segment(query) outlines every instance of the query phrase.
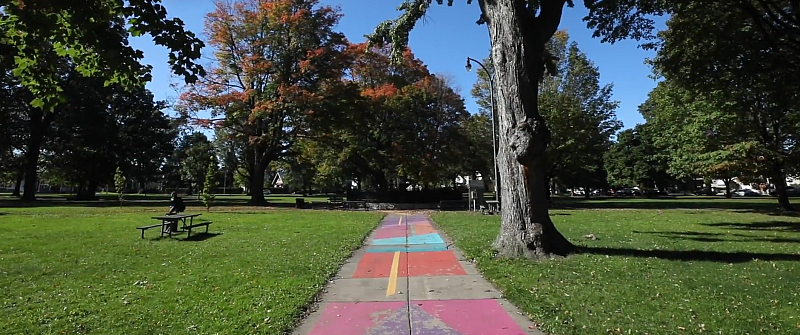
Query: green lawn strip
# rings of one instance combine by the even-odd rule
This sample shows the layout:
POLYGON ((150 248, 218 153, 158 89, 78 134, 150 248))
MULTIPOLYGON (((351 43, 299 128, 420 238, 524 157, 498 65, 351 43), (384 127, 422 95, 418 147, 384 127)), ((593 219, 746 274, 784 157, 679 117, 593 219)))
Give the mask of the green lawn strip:
POLYGON ((796 218, 713 210, 574 210, 553 212, 552 218, 560 231, 577 244, 591 248, 592 254, 574 255, 562 260, 536 262, 492 258, 491 244, 499 231, 499 217, 462 213, 437 213, 432 218, 469 258, 474 258, 483 274, 503 291, 507 298, 541 324, 542 330, 558 335, 597 334, 761 334, 797 334, 800 330, 800 221, 796 218), (600 239, 592 241, 581 236, 594 233, 600 239), (745 260, 750 254, 760 254, 758 260, 745 260), (710 255, 717 260, 701 260, 710 255))
POLYGON ((159 239, 157 230, 149 230, 143 240, 135 227, 150 224, 153 213, 130 212, 114 213, 112 208, 88 208, 50 209, 46 212, 37 208, 8 211, 1 215, 0 272, 0 329, 9 334, 242 334, 246 333, 281 334, 293 327, 304 310, 349 255, 360 246, 366 236, 377 224, 382 215, 375 213, 277 210, 259 213, 239 213, 219 212, 203 213, 202 218, 214 221, 209 231, 220 235, 199 235, 200 240, 182 241, 185 235, 170 239, 159 239))

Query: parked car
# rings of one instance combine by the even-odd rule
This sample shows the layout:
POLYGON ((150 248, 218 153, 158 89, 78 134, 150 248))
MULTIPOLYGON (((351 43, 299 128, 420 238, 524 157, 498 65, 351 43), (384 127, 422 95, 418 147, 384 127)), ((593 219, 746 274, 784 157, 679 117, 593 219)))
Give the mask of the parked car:
POLYGON ((621 196, 641 196, 642 194, 639 190, 633 189, 621 189, 616 192, 616 195, 621 196))
MULTIPOLYGON (((786 188, 786 192, 788 196, 792 197, 796 197, 800 196, 800 188, 796 187, 788 186, 786 188)), ((777 196, 776 190, 774 189, 770 189, 767 193, 771 196, 777 196)))
POLYGON ((734 195, 741 196, 760 196, 763 195, 759 192, 755 191, 751 189, 741 189, 733 192, 734 195))
POLYGON ((714 190, 708 189, 699 189, 695 191, 694 190, 694 194, 700 196, 711 196, 716 195, 716 192, 714 190))

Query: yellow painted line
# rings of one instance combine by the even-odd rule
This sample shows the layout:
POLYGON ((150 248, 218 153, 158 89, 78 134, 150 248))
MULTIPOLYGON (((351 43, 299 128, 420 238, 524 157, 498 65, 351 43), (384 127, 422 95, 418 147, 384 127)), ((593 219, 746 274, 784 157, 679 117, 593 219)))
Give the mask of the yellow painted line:
POLYGON ((400 253, 398 250, 394 255, 392 266, 389 278, 389 282, 386 293, 386 297, 396 294, 396 289, 398 273, 399 261, 400 257, 400 253))

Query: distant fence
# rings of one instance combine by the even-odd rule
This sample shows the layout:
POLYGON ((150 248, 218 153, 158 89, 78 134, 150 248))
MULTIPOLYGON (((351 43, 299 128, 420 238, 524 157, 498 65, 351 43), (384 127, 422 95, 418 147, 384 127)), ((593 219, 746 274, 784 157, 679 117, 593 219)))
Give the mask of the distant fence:
POLYGON ((437 189, 433 190, 412 191, 398 190, 393 190, 385 192, 373 192, 352 190, 347 192, 347 201, 362 201, 386 203, 437 203, 444 200, 462 200, 463 194, 461 190, 445 189, 437 189))

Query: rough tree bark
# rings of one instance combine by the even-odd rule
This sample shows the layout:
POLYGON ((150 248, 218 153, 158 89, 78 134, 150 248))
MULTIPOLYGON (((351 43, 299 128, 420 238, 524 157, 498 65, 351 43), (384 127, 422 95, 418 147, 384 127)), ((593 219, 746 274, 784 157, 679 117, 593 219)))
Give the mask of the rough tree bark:
POLYGON ((252 155, 252 162, 248 165, 252 168, 249 172, 249 186, 251 199, 250 199, 249 204, 255 206, 263 206, 267 205, 263 192, 264 190, 264 184, 266 173, 266 168, 268 164, 264 164, 263 158, 266 150, 259 146, 254 146, 252 150, 254 150, 254 155, 252 155))
POLYGON ((782 165, 778 163, 772 164, 772 171, 775 187, 775 192, 781 209, 787 211, 794 211, 793 207, 789 201, 788 195, 786 191, 787 186, 786 183, 786 179, 785 175, 783 171, 784 170, 782 165))
POLYGON ((725 184, 725 194, 726 198, 732 198, 732 194, 730 188, 730 184, 732 180, 732 178, 724 178, 722 179, 725 184))
POLYGON ((21 170, 17 172, 16 177, 14 188, 12 195, 12 196, 16 197, 20 197, 21 195, 20 191, 21 189, 21 185, 24 178, 24 172, 25 171, 21 170))
POLYGON ((32 201, 36 200, 36 193, 38 189, 38 163, 41 151, 41 146, 44 134, 39 128, 37 123, 36 125, 31 125, 31 130, 25 152, 24 179, 24 187, 22 199, 26 201, 32 201))
POLYGON ((481 2, 482 10, 486 19, 492 43, 492 58, 497 70, 497 104, 500 140, 498 159, 502 194, 503 198, 501 232, 493 245, 501 257, 521 257, 536 259, 568 254, 576 248, 557 231, 549 216, 547 196, 546 167, 546 149, 550 139, 550 132, 538 110, 538 84, 544 73, 545 44, 558 28, 565 0, 542 1, 540 14, 535 18, 527 12, 524 0, 486 0, 481 2))

